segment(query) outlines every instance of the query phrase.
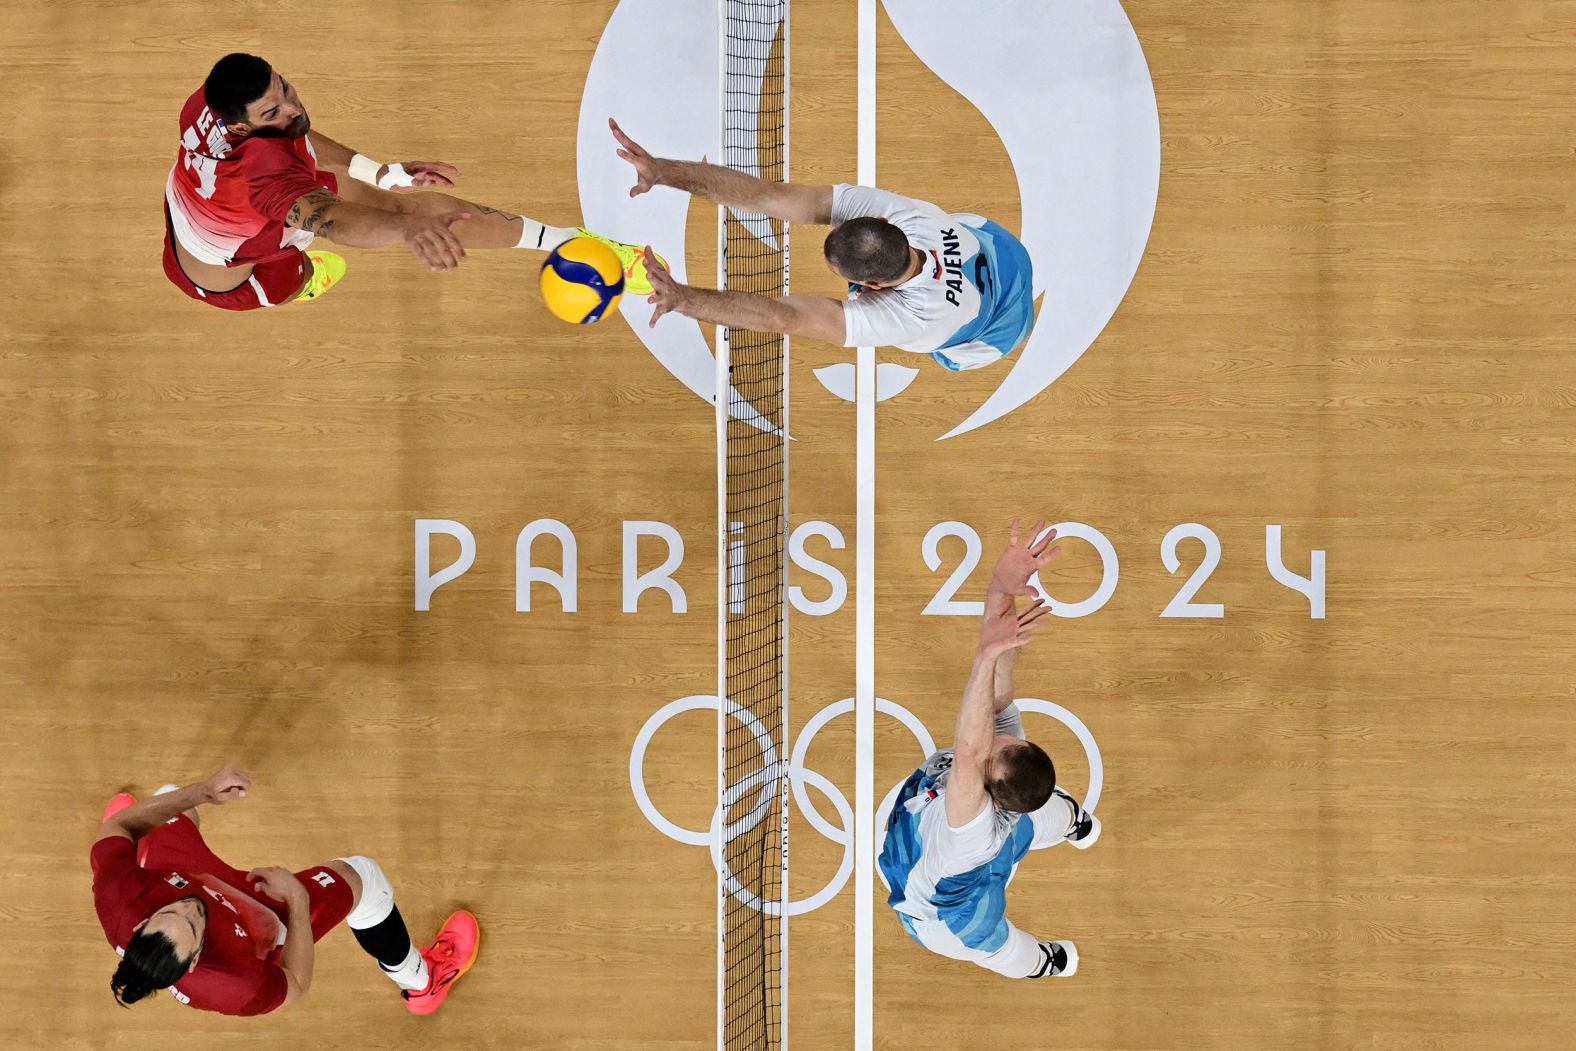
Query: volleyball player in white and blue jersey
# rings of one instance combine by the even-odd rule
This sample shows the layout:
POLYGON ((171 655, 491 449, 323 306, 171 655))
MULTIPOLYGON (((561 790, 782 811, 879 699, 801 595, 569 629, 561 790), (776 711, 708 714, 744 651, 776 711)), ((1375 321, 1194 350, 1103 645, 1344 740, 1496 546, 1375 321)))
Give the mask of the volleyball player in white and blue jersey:
POLYGON ((1028 252, 1010 232, 978 215, 948 213, 932 204, 869 187, 846 185, 811 186, 772 182, 717 165, 653 157, 610 122, 620 156, 634 166, 638 177, 632 196, 662 185, 704 196, 743 214, 764 215, 790 222, 834 226, 825 243, 824 255, 831 270, 850 284, 847 301, 808 295, 766 296, 681 285, 661 266, 648 266, 653 287, 651 324, 670 310, 704 322, 757 331, 799 335, 845 347, 886 346, 925 355, 950 372, 987 366, 1014 352, 1027 338, 1034 322, 1032 269, 1028 252))
POLYGON ((935 954, 972 962, 1011 979, 1071 976, 1079 960, 1071 941, 1041 941, 1015 927, 1005 916, 1005 890, 1020 860, 1031 849, 1062 839, 1081 849, 1093 845, 1100 833, 1100 823, 1055 783, 1054 765, 1044 751, 1026 740, 1013 698, 1012 675, 1018 649, 1030 641, 1033 625, 1048 609, 1038 597, 1024 611, 1017 610, 1015 596, 1032 594, 1027 579, 1057 552, 1050 544, 1055 532, 1022 546, 1014 522, 1010 545, 993 570, 979 646, 959 711, 953 748, 935 753, 900 786, 889 821, 878 867, 891 892, 888 901, 910 937, 935 954))

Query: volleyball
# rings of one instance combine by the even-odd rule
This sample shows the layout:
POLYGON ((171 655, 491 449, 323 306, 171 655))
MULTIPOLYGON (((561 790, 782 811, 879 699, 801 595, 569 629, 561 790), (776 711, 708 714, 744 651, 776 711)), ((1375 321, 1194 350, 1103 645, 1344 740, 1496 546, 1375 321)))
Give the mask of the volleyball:
POLYGON ((583 236, 573 238, 554 249, 548 256, 540 271, 540 283, 544 303, 553 315, 574 324, 592 324, 612 311, 624 289, 624 274, 618 258, 612 248, 597 240, 583 236))

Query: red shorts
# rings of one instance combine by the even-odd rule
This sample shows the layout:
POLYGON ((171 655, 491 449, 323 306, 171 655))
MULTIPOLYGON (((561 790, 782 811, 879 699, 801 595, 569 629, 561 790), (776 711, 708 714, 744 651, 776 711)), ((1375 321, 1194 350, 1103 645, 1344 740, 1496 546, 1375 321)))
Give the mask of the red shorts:
MULTIPOLYGON (((153 830, 138 840, 138 863, 143 867, 166 868, 215 876, 244 891, 253 891, 243 873, 221 860, 207 847, 196 824, 183 814, 176 819, 153 830)), ((347 918, 353 906, 353 895, 343 876, 323 864, 293 873, 306 890, 310 904, 310 917, 314 943, 347 918)), ((287 919, 281 910, 275 909, 282 921, 287 919)), ((271 904, 268 900, 258 896, 264 904, 271 904)))
POLYGON ((163 270, 172 283, 190 297, 226 310, 248 310, 279 305, 290 301, 299 293, 311 271, 311 263, 299 249, 291 249, 288 254, 255 265, 250 277, 236 288, 221 293, 203 289, 194 284, 181 268, 174 249, 173 236, 167 225, 163 256, 163 270))

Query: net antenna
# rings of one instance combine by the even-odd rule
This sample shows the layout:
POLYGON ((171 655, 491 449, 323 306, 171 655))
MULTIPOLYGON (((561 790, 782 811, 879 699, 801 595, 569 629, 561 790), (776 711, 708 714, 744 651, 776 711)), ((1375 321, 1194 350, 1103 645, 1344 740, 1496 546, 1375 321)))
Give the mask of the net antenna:
MULTIPOLYGON (((719 806, 713 832, 718 869, 718 1051, 777 1051, 788 1046, 788 810, 789 784, 787 609, 788 492, 788 340, 780 334, 719 327, 717 340, 718 542, 719 669, 718 674, 719 806)), ((789 0, 719 0, 720 164, 765 179, 784 182, 788 173, 789 0)), ((719 288, 776 296, 788 294, 788 226, 781 220, 719 208, 719 288)))

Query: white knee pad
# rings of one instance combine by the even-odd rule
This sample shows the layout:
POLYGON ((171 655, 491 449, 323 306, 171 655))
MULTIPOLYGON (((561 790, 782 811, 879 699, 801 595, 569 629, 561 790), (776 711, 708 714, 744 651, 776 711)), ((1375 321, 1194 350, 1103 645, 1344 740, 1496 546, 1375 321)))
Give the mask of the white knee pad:
POLYGON ((385 920, 393 911, 394 901, 392 888, 385 874, 376 862, 364 856, 353 856, 336 859, 354 870, 361 879, 362 889, 360 900, 354 909, 347 915, 346 923, 353 929, 365 929, 373 927, 385 920))

